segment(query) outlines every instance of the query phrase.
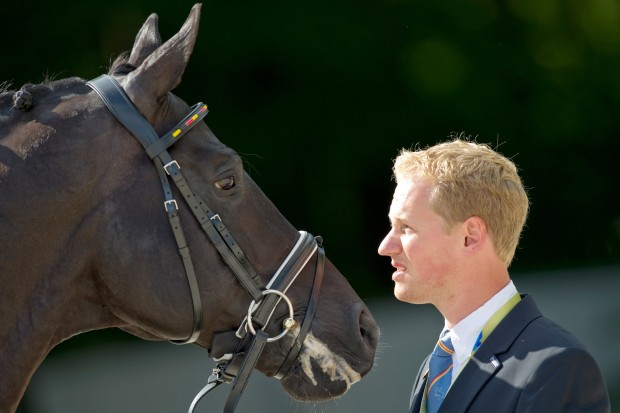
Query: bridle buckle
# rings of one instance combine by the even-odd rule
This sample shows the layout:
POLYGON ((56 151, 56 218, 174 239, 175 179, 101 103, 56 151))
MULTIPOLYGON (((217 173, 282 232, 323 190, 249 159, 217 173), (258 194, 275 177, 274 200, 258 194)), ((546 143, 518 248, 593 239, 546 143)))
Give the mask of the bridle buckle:
POLYGON ((174 207, 174 211, 178 210, 178 205, 175 199, 171 199, 173 200, 168 200, 164 202, 164 205, 166 212, 169 212, 168 208, 169 206, 173 206, 174 207))
POLYGON ((179 171, 181 169, 177 161, 176 160, 172 160, 172 161, 164 165, 163 168, 169 176, 170 174, 171 176, 170 170, 169 172, 168 168, 174 165, 176 165, 176 167, 179 171))

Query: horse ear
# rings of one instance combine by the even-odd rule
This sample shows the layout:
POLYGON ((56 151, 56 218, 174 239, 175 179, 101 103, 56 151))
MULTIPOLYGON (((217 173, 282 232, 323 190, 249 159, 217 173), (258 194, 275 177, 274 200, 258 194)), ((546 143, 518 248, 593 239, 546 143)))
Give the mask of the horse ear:
POLYGON ((195 4, 179 32, 146 57, 136 69, 128 74, 123 84, 125 91, 133 102, 147 119, 152 121, 158 109, 168 93, 178 85, 180 81, 193 50, 198 31, 201 4, 195 4))
POLYGON ((143 25, 136 37, 128 62, 130 64, 137 67, 154 51, 161 45, 161 37, 158 28, 158 18, 157 14, 153 13, 148 18, 143 25))

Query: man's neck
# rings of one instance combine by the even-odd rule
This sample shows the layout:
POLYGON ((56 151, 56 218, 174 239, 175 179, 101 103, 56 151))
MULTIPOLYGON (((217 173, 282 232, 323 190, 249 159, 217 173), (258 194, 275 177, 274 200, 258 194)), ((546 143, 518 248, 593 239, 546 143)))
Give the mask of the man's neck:
POLYGON ((445 319, 446 327, 451 328, 477 309, 483 305, 505 287, 510 281, 507 271, 503 274, 497 275, 490 277, 485 281, 481 280, 464 284, 461 291, 457 291, 453 298, 440 307, 437 307, 445 319))

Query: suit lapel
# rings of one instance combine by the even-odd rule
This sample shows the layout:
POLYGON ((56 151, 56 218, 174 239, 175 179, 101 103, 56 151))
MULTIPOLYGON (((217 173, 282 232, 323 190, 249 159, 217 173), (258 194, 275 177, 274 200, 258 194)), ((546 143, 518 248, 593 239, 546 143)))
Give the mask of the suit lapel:
POLYGON ((465 412, 473 400, 482 388, 495 374, 501 368, 501 364, 488 345, 483 343, 465 366, 457 378, 447 395, 440 408, 440 412, 465 412))
POLYGON ((469 406, 484 386, 502 367, 499 355, 507 352, 524 328, 535 319, 542 315, 530 295, 522 295, 522 299, 513 309, 498 325, 471 358, 465 366, 450 389, 438 413, 446 412, 455 413, 468 411, 469 406))
POLYGON ((410 400, 410 413, 420 413, 421 405, 428 375, 429 367, 430 355, 425 360, 420 369, 418 375, 414 384, 410 400))

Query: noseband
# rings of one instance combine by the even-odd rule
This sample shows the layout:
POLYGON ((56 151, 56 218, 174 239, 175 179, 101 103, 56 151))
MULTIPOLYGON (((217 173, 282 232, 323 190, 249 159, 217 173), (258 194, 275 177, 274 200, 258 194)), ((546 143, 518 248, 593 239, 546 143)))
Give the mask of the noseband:
POLYGON ((233 332, 215 333, 210 351, 217 364, 205 387, 197 394, 189 409, 191 413, 201 398, 221 383, 232 383, 232 388, 224 409, 224 413, 233 412, 266 344, 281 339, 289 333, 293 336, 291 348, 275 376, 279 380, 286 375, 299 354, 315 314, 322 282, 325 257, 321 239, 302 231, 294 247, 269 282, 265 285, 217 213, 212 212, 198 194, 193 192, 182 174, 179 165, 166 150, 208 114, 207 106, 201 103, 194 105, 188 115, 171 130, 160 138, 155 131, 130 100, 118 82, 112 76, 104 75, 86 83, 98 94, 112 114, 127 128, 142 145, 157 169, 163 189, 165 200, 164 204, 185 270, 192 299, 194 320, 193 330, 188 339, 170 342, 177 344, 188 344, 197 341, 202 327, 202 308, 200 293, 190 252, 178 217, 178 202, 174 199, 169 179, 171 178, 206 234, 252 300, 245 318, 239 328, 233 332), (317 257, 314 281, 303 322, 300 327, 294 318, 293 305, 285 293, 315 253, 317 257), (265 330, 277 306, 282 300, 286 303, 290 315, 283 321, 282 332, 270 338, 265 330))

